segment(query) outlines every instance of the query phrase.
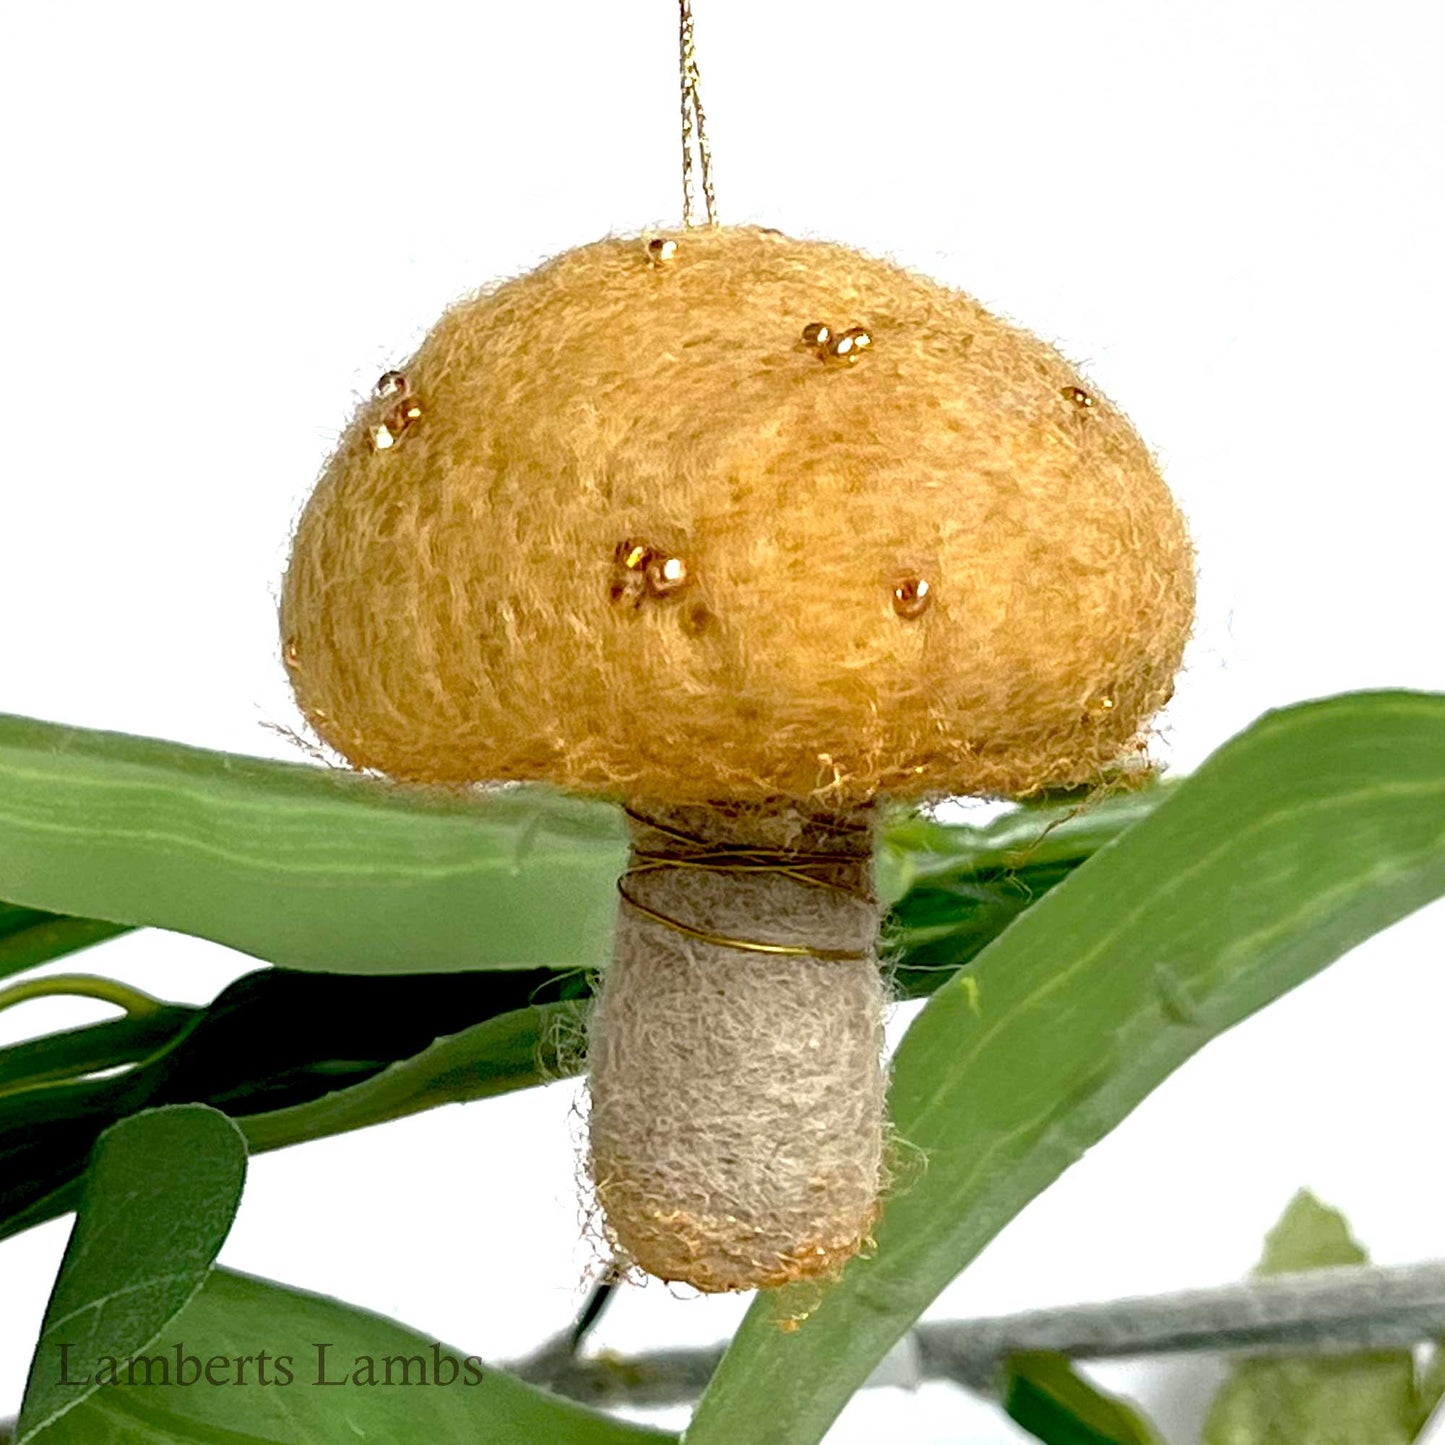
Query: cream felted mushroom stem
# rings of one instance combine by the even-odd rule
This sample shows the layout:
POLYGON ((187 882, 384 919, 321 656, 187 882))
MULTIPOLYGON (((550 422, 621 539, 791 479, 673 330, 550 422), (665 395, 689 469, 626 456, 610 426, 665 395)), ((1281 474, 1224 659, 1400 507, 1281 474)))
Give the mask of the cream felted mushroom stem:
POLYGON ((633 820, 633 848, 612 960, 591 1022, 589 1171, 612 1236, 626 1257, 654 1274, 711 1291, 765 1287, 832 1271, 858 1249, 876 1215, 883 1161, 882 983, 875 954, 879 914, 871 883, 873 827, 867 814, 836 818, 793 806, 776 811, 695 806, 659 808, 633 820))
POLYGON ((1137 750, 1139 729, 1168 696, 1192 616, 1192 557, 1185 529, 1149 455, 1124 417, 1046 344, 990 315, 969 297, 854 250, 751 228, 713 228, 588 245, 454 307, 348 428, 299 524, 281 608, 285 653, 301 707, 319 734, 357 766, 433 784, 534 778, 627 800, 638 817, 617 946, 592 1025, 593 1175, 615 1241, 645 1269, 714 1290, 827 1273, 859 1245, 876 1210, 882 1154, 881 989, 870 955, 877 914, 867 884, 867 817, 877 798, 1020 793, 1091 780, 1137 750))

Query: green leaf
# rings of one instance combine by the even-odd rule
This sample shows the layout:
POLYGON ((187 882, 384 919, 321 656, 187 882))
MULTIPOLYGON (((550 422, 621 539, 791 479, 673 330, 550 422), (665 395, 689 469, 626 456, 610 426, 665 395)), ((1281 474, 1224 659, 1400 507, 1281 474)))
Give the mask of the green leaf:
MULTIPOLYGON (((1412 1352, 1405 1350, 1319 1358, 1306 1356, 1247 1360, 1237 1364, 1213 1403, 1205 1428, 1204 1445, 1357 1445, 1410 1445, 1429 1414, 1429 1406, 1417 1392, 1412 1352)), ((1301 1190, 1269 1236, 1257 1273, 1264 1275, 1368 1263, 1367 1253, 1352 1237, 1344 1216, 1301 1190)))
MULTIPOLYGON (((73 1207, 70 1188, 94 1136, 120 1116, 159 1103, 199 1101, 245 1117, 253 1149, 297 1142, 464 1098, 487 1096, 568 1073, 580 1061, 580 1048, 551 1048, 559 1029, 574 1039, 581 1034, 580 1007, 553 1007, 586 996, 590 982, 586 971, 518 970, 363 976, 271 968, 239 979, 143 1066, 109 1083, 48 1083, 43 1075, 19 1079, 9 1099, 0 1087, 0 1238, 73 1207), (400 1062, 406 1065, 373 1088, 364 1081, 400 1062), (475 1025, 507 1012, 516 1018, 480 1030, 475 1025)), ((895 989, 911 997, 931 993, 1021 912, 1098 849, 1153 808, 1164 790, 1106 800, 1084 810, 1076 803, 1019 809, 983 827, 943 825, 910 814, 895 814, 881 849, 907 873, 908 891, 891 914, 887 929, 895 989)), ((49 1047, 41 1040, 36 1051, 11 1061, 0 1051, 0 1073, 24 1074, 49 1047)))
POLYGON ((1017 917, 1107 843, 1156 809, 1173 784, 1092 801, 1034 805, 1014 809, 986 825, 940 824, 919 815, 898 814, 891 818, 880 840, 878 874, 880 888, 895 900, 884 924, 884 953, 892 959, 891 982, 899 997, 921 997, 930 994, 955 971, 972 960, 1017 917))
MULTIPOLYGON (((566 1001, 509 1011, 436 1041, 418 1053, 380 1068, 359 1082, 316 1089, 300 1103, 256 1110, 259 1094, 226 1103, 227 1112, 237 1119, 252 1153, 290 1146, 453 1103, 492 1097, 577 1072, 582 1048, 569 1045, 582 1037, 585 1003, 566 1001)), ((55 1149, 45 1151, 45 1132, 33 1123, 14 1126, 29 1148, 12 1154, 0 1133, 0 1164, 5 1165, 4 1184, 0 1189, 0 1238, 22 1231, 75 1207, 74 1178, 84 1138, 77 1148, 75 1114, 92 1115, 96 1132, 115 1116, 115 1105, 103 1088, 55 1089, 31 1103, 51 1104, 57 1115, 55 1149)), ((140 1108, 150 1091, 132 1086, 133 1095, 124 1107, 140 1108)))
POLYGON ((263 761, 0 715, 0 899, 124 925, 150 924, 213 939, 275 963, 351 972, 416 972, 600 963, 610 939, 617 876, 625 857, 624 829, 616 809, 531 788, 501 789, 483 798, 401 787, 338 770, 263 761))
POLYGON ((1426 1418, 1416 1398, 1413 1361, 1408 1352, 1319 1360, 1297 1357, 1246 1361, 1237 1366, 1211 1407, 1204 1435, 1204 1445, 1411 1445, 1426 1418))
MULTIPOLYGON (((124 1020, 0 1050, 0 1239, 75 1207, 74 1184, 97 1134, 124 1115, 161 1103, 204 1101, 242 1119, 254 1150, 295 1143, 462 1099, 491 1096, 573 1071, 581 1049, 551 1047, 559 1032, 579 1038, 581 1003, 589 988, 586 971, 513 970, 369 977, 280 969, 251 974, 231 985, 200 1016, 165 1014, 152 1025, 124 1020), (79 1075, 132 1063, 138 1067, 112 1081, 86 1080, 79 1075)), ((1154 807, 1163 789, 1081 807, 1077 803, 1021 808, 983 827, 941 824, 898 810, 890 822, 879 858, 892 859, 907 888, 886 926, 895 988, 906 997, 929 994, 1023 911, 1094 852, 1154 807)), ((397 930, 429 924, 406 917, 403 897, 393 921, 397 930)))
POLYGON ((1309 1190, 1300 1190, 1291 1200, 1280 1220, 1266 1238, 1264 1253, 1255 1272, 1262 1276, 1322 1268, 1368 1264, 1368 1253, 1353 1237, 1343 1214, 1321 1202, 1309 1190))
POLYGON ((890 867, 899 876, 887 896, 896 900, 926 884, 945 885, 960 881, 1022 873, 1029 868, 1081 863, 1127 828, 1152 813, 1181 783, 1155 781, 1135 791, 1045 803, 1029 803, 1013 807, 985 824, 943 823, 918 812, 897 810, 888 817, 884 830, 884 847, 898 855, 890 867))
MULTIPOLYGON (((54 1054, 85 1057, 85 1038, 56 1035, 0 1053, 0 1074, 11 1068, 23 1076, 0 1088, 0 1238, 74 1207, 70 1190, 96 1137, 119 1117, 161 1104, 203 1102, 258 1124, 252 1147, 274 1147, 399 1116, 456 1099, 483 1097, 558 1076, 576 1061, 580 1048, 559 1056, 555 1043, 581 1034, 580 1010, 587 983, 581 975, 539 970, 361 977, 267 968, 234 981, 204 1010, 166 1010, 153 1018, 169 1020, 170 1037, 125 1073, 104 1079, 45 1077, 60 1070, 54 1054), (377 1079, 400 1060, 402 1069, 377 1079), (376 1086, 350 1092, 376 1077, 376 1086)), ((106 1034, 114 1053, 121 1042, 106 1034)))
POLYGON ((81 950, 128 931, 127 925, 66 916, 0 902, 0 979, 81 950))
MULTIPOLYGON (((0 1101, 9 1093, 114 1068, 146 1058, 177 1037, 200 1011, 187 1006, 167 1005, 156 1012, 117 1019, 27 1040, 0 1051, 0 1101)), ((0 1122, 4 1116, 4 1105, 0 1103, 0 1122)))
MULTIPOLYGON (((423 972, 533 966, 594 967, 606 961, 615 906, 615 880, 625 860, 625 832, 619 811, 607 804, 564 798, 541 787, 513 787, 481 796, 402 787, 347 772, 259 760, 0 715, 0 891, 40 928, 38 908, 82 916, 47 925, 78 940, 145 924, 206 937, 276 963, 339 972, 423 972)), ((913 888, 890 922, 892 941, 910 951, 898 979, 905 992, 919 993, 967 960, 1032 900, 1153 806, 1160 789, 1086 808, 1068 803, 1024 809, 986 828, 948 827, 902 814, 880 849, 879 877, 890 900, 913 888)))
POLYGON ((1158 806, 1015 921, 966 972, 938 990, 909 1029, 895 1060, 890 1100, 894 1126, 928 1161, 888 1202, 875 1230, 876 1254, 853 1262, 794 1334, 777 1330, 778 1300, 759 1299, 736 1335, 688 1431, 689 1445, 748 1439, 751 1445, 810 1445, 929 1302, 1012 1217, 1204 1043, 1299 983, 1365 938, 1445 891, 1445 697, 1405 693, 1347 695, 1270 714, 1223 748, 1158 806))
MULTIPOLYGON (((674 1438, 590 1411, 516 1380, 465 1355, 381 1317, 330 1300, 224 1270, 215 1270, 200 1293, 144 1355, 150 1363, 136 1366, 137 1382, 97 1391, 43 1435, 45 1445, 318 1445, 322 1442, 363 1441, 463 1445, 644 1445, 674 1438), (268 1385, 259 1384, 258 1352, 265 1349, 268 1385), (369 1368, 378 1384, 347 1383, 369 1368), (239 1358, 248 1358, 244 1384, 235 1383, 239 1358), (215 1360, 214 1384, 205 1383, 205 1362, 215 1360), (202 1371, 195 1384, 176 1383, 202 1371), (389 1358, 392 1384, 385 1383, 389 1358)), ((477 1255, 472 1275, 485 1287, 484 1261, 477 1255)))
POLYGON ((1435 1343, 1432 1357, 1424 1373, 1420 1387, 1420 1400, 1428 1422, 1430 1414, 1445 1402, 1445 1340, 1440 1340, 1435 1343))
POLYGON ((203 1106, 185 1106, 142 1113, 110 1129, 99 1141, 85 1179, 78 1217, 53 1291, 25 1393, 18 1431, 20 1444, 48 1432, 93 1396, 96 1384, 67 1384, 66 1362, 125 1356, 144 1349, 165 1329, 201 1287, 230 1228, 242 1191, 247 1153, 240 1132, 226 1116, 203 1106))
POLYGON ((1107 1396, 1079 1375, 1065 1357, 1053 1353, 1015 1355, 1007 1364, 1002 1394, 1005 1408, 1011 1419, 1048 1445, 1163 1445, 1156 1431, 1134 1408, 1111 1396, 1107 1396))
POLYGON ((458 1034, 440 1039, 418 1054, 394 1063, 365 1081, 289 1108, 246 1116, 240 1123, 254 1153, 339 1133, 451 1103, 492 1097, 577 1071, 580 1049, 570 1058, 556 1049, 557 1040, 581 1036, 585 1006, 577 1001, 527 1007, 497 1016, 458 1034))

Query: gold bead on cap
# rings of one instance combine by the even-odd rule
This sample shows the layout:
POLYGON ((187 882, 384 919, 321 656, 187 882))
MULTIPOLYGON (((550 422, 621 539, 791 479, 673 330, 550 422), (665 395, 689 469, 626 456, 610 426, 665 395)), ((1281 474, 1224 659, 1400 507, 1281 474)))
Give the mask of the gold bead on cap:
POLYGON ((368 433, 374 450, 386 450, 396 445, 404 431, 422 415, 422 408, 417 398, 405 394, 394 406, 389 409, 380 421, 372 425, 368 433))
POLYGON ((653 237, 646 243, 646 253, 651 264, 656 267, 666 266, 675 260, 679 249, 679 244, 674 238, 660 237, 653 237))
POLYGON ((906 620, 914 620, 922 616, 932 603, 933 590, 926 578, 914 575, 899 580, 894 586, 892 592, 892 608, 898 616, 906 620))
POLYGON ((856 326, 838 333, 825 323, 816 321, 804 326, 801 337, 803 346, 814 351, 821 361, 838 361, 854 364, 872 343, 872 336, 864 327, 856 326))
POLYGON ((638 607, 647 597, 660 598, 668 597, 684 589, 692 578, 685 559, 644 542, 629 539, 619 543, 614 552, 614 577, 608 592, 614 602, 629 602, 638 607))
POLYGON ((853 327, 832 339, 827 348, 827 353, 830 358, 854 365, 872 344, 871 334, 864 327, 853 327))
POLYGON ((299 665, 299 648, 294 638, 287 638, 284 644, 283 651, 283 660, 288 669, 296 669, 299 665))
POLYGON ((1066 399, 1072 402, 1082 410, 1092 409, 1095 404, 1093 395, 1075 384, 1062 388, 1061 394, 1066 399))
POLYGON ((423 414, 419 400, 412 395, 408 378, 401 371, 389 370, 381 376, 374 389, 375 398, 393 402, 381 419, 369 428, 369 437, 374 450, 386 450, 394 446, 408 426, 423 414))
POLYGON ((646 577, 649 590, 655 597, 668 596, 686 586, 689 579, 687 565, 681 557, 660 555, 654 557, 646 567, 646 577))
POLYGON ((1108 694, 1098 694, 1088 700, 1087 709, 1092 715, 1101 717, 1112 711, 1115 706, 1115 700, 1113 696, 1108 694))

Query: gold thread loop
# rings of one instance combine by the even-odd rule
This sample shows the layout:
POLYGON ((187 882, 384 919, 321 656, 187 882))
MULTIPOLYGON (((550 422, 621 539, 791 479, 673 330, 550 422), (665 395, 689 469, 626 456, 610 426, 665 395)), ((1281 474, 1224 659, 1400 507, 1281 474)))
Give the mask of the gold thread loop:
POLYGON ((711 162, 711 149, 706 133, 706 120, 700 94, 700 77, 696 56, 691 0, 679 0, 680 23, 679 38, 683 164, 683 220, 685 229, 694 226, 694 143, 700 166, 707 224, 714 227, 718 225, 711 162))

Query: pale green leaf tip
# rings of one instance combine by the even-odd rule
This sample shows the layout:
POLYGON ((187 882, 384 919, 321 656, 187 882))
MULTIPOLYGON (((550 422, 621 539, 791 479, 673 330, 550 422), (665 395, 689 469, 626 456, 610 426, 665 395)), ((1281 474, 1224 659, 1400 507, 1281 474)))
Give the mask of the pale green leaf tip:
POLYGON ((1352 1235, 1347 1221, 1341 1212, 1322 1202, 1309 1189, 1301 1189, 1291 1200, 1280 1219, 1267 1236, 1262 1257, 1254 1272, 1265 1275, 1368 1263, 1368 1254, 1352 1235))

